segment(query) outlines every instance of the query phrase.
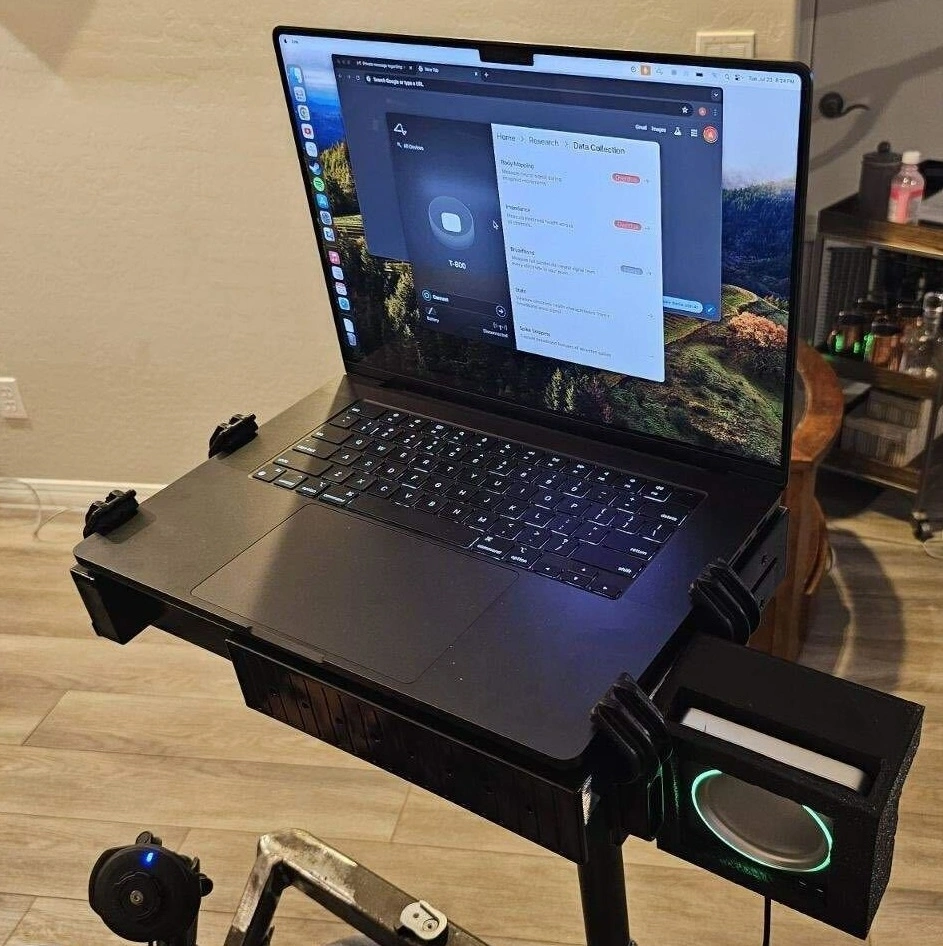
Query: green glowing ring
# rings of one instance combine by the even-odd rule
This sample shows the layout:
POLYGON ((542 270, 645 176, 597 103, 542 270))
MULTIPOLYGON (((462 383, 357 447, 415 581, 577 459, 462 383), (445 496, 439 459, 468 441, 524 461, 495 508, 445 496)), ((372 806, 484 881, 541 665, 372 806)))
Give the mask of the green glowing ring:
POLYGON ((726 774, 720 770, 712 769, 701 773, 692 783, 691 790, 691 801, 698 816, 704 824, 722 843, 749 860, 768 868, 793 873, 815 873, 825 869, 830 865, 833 842, 833 838, 829 828, 818 814, 806 805, 800 806, 809 816, 822 833, 825 839, 827 848, 825 856, 821 863, 813 867, 807 868, 786 868, 779 865, 767 862, 739 848, 717 830, 705 816, 697 802, 697 789, 707 779, 726 774))

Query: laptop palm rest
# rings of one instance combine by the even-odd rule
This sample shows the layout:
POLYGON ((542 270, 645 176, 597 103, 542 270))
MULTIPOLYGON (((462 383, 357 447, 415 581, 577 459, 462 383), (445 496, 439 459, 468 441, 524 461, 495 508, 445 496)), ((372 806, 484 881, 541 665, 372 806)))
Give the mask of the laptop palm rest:
POLYGON ((323 652, 406 683, 414 682, 518 577, 512 570, 435 545, 431 542, 313 504, 305 506, 195 588, 192 594, 323 652))

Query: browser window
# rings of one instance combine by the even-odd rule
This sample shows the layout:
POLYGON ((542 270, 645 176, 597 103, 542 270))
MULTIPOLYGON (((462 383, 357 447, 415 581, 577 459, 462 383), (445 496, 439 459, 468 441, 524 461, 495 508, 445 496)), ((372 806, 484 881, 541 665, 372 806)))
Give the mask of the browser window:
POLYGON ((372 255, 411 262, 425 320, 432 329, 655 381, 664 380, 664 313, 716 321, 720 311, 723 92, 721 88, 458 66, 453 64, 336 56, 333 61, 361 209, 366 243, 372 255))

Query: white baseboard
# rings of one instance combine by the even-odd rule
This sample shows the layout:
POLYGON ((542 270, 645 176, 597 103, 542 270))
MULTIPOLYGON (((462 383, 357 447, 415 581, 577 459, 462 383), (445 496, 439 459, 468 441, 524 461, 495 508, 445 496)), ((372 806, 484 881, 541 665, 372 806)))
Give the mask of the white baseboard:
POLYGON ((13 478, 0 476, 0 506, 35 506, 37 494, 44 507, 74 509, 85 512, 93 501, 105 498, 112 489, 135 489, 140 502, 164 488, 162 484, 141 484, 110 481, 104 482, 37 478, 13 478))

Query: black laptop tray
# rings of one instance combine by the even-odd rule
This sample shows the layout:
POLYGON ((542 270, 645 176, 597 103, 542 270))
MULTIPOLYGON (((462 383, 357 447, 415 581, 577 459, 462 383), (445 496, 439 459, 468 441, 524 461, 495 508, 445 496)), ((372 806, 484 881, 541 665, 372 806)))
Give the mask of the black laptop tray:
MULTIPOLYGON (((147 588, 129 586, 104 571, 77 564, 71 572, 98 635, 123 644, 151 625, 232 660, 247 705, 437 794, 573 862, 584 863, 588 853, 587 824, 597 806, 603 805, 615 844, 632 835, 651 838, 660 813, 661 780, 648 784, 633 780, 631 769, 599 732, 575 765, 561 769, 558 761, 516 752, 503 741, 462 730, 448 719, 391 701, 382 692, 342 677, 320 664, 310 663, 252 635, 250 626, 239 628, 185 608, 147 588)), ((759 602, 768 600, 784 573, 787 516, 781 509, 757 530, 734 568, 759 602)), ((693 612, 684 630, 696 630, 700 620, 693 612)))

